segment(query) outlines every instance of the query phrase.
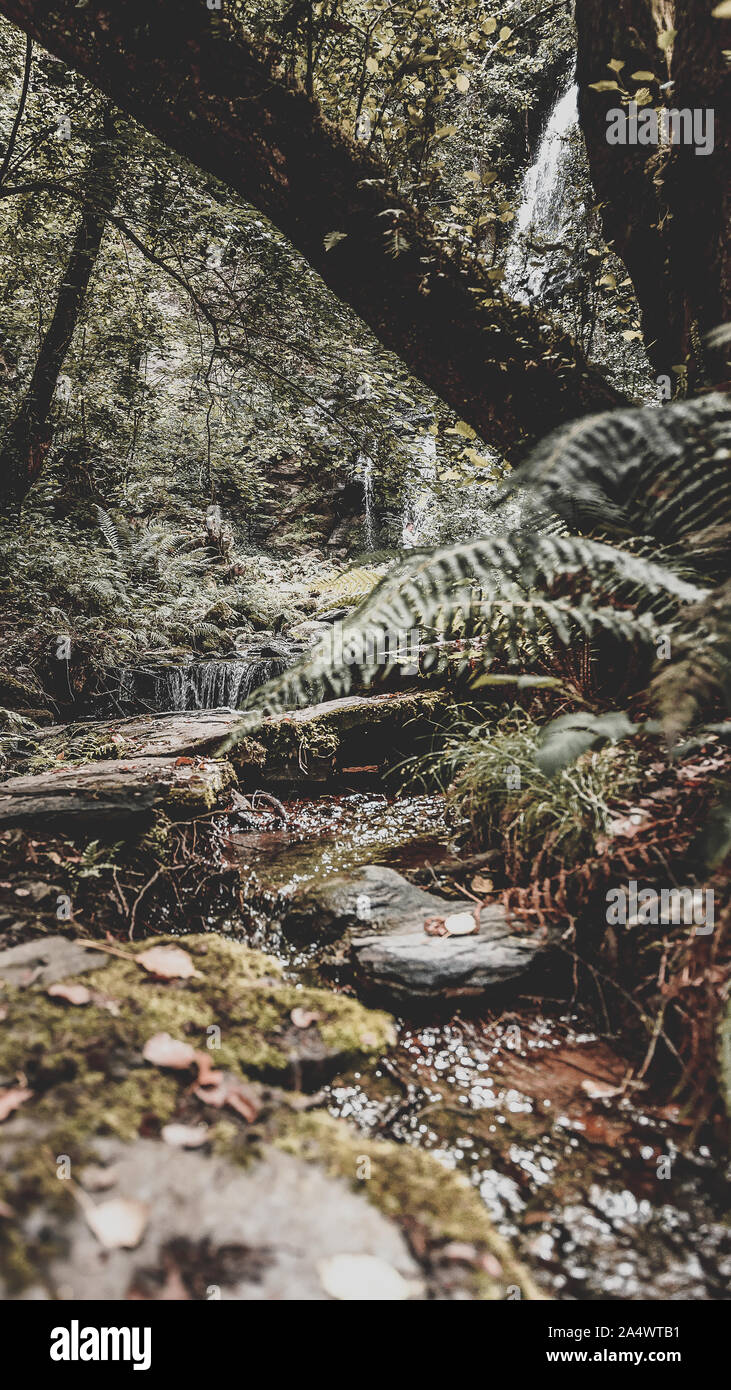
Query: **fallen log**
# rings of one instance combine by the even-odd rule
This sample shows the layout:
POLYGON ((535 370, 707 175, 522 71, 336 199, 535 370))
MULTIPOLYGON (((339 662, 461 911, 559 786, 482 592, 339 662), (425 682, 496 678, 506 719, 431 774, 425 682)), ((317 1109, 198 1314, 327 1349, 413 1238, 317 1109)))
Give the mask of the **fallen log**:
POLYGON ((182 764, 172 758, 134 758, 117 761, 104 761, 61 767, 33 775, 14 777, 0 785, 0 824, 20 825, 53 819, 91 820, 124 818, 163 809, 170 815, 184 818, 212 808, 235 779, 233 767, 223 760, 190 760, 182 764))
MULTIPOLYGON (((265 719, 252 737, 247 737, 227 751, 228 760, 235 765, 244 781, 295 782, 323 781, 336 774, 367 767, 376 772, 397 760, 417 735, 424 733, 448 710, 452 698, 444 692, 399 693, 370 696, 348 696, 265 719)), ((149 760, 213 754, 238 725, 241 713, 226 709, 137 715, 125 719, 61 726, 37 732, 33 737, 43 751, 67 764, 115 752, 117 757, 149 760)))

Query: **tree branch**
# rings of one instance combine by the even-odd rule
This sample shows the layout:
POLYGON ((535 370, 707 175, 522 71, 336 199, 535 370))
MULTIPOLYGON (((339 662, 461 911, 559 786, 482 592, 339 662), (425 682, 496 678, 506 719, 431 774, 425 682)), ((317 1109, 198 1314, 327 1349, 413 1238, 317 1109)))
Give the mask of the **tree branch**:
POLYGON ((539 436, 563 420, 617 404, 618 397, 570 339, 520 304, 503 300, 477 261, 457 263, 428 220, 394 190, 376 158, 324 119, 317 103, 281 75, 264 49, 244 36, 233 19, 226 20, 197 0, 125 0, 123 7, 106 0, 89 0, 80 10, 74 0, 55 0, 52 9, 40 0, 0 0, 0 11, 82 73, 155 134, 262 210, 304 255, 333 291, 360 315, 381 340, 483 437, 515 459, 539 436))

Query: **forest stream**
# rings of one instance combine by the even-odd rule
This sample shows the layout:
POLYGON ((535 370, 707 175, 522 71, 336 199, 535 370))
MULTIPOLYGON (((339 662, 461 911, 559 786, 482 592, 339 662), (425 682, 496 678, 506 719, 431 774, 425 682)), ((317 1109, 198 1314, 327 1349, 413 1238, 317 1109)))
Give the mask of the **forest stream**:
MULTIPOLYGON (((502 1008, 459 1010, 436 1018, 398 1017, 396 1043, 383 1055, 325 1087, 321 1098, 331 1114, 351 1121, 366 1134, 429 1150, 446 1166, 466 1173, 501 1233, 515 1243, 540 1284, 551 1296, 580 1299, 712 1299, 722 1297, 731 1269, 731 1240, 725 1220, 729 1185, 723 1164, 703 1145, 693 1157, 682 1156, 684 1121, 678 1106, 653 1102, 652 1091, 627 1092, 628 1060, 567 999, 519 998, 502 1008), (680 1168, 670 1196, 662 1186, 662 1156, 680 1168)), ((454 852, 454 827, 448 826, 443 800, 437 796, 391 797, 372 791, 286 803, 288 821, 262 806, 257 831, 228 831, 224 855, 241 873, 245 904, 245 940, 281 956, 291 980, 308 979, 308 953, 283 940, 277 907, 296 886, 367 863, 386 864, 409 875, 454 852)))
MULTIPOLYGON (((125 1325, 139 1302, 201 1305, 170 1325, 196 1379, 247 1352, 241 1328, 203 1305, 221 1302, 525 1302, 525 1322, 484 1327, 524 1368, 562 1336, 586 1339, 593 1360, 679 1360, 679 1317, 659 1307, 630 1351, 612 1340, 621 1305, 727 1302, 731 1277, 731 800, 731 304, 727 215, 730 1, 301 0, 0 0, 0 1306, 120 1304, 125 1325)), ((56 1313, 60 1360, 78 1360, 78 1319, 56 1313)), ((109 1360, 101 1335, 91 1321, 91 1360, 109 1360)))

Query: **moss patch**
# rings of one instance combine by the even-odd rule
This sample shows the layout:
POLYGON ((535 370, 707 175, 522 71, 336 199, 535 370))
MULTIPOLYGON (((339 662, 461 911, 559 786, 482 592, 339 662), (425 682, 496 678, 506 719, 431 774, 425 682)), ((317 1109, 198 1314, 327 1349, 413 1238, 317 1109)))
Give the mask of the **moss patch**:
POLYGON ((329 1173, 347 1179, 388 1217, 401 1223, 417 1254, 424 1245, 435 1249, 453 1242, 468 1244, 499 1263, 503 1277, 477 1263, 471 1276, 473 1296, 486 1300, 505 1299, 509 1288, 520 1289, 520 1296, 531 1300, 544 1299, 528 1272, 516 1258, 507 1242, 496 1232, 477 1193, 465 1177, 444 1167, 433 1155, 408 1146, 363 1137, 343 1122, 321 1112, 281 1115, 275 1143, 285 1151, 322 1164, 329 1173))
POLYGON ((186 980, 157 981, 131 961, 117 959, 82 978, 95 997, 91 1004, 76 1008, 41 991, 5 989, 3 999, 9 1011, 0 1042, 0 1084, 11 1085, 21 1076, 34 1093, 20 1113, 39 1124, 55 1151, 78 1151, 94 1134, 114 1134, 124 1139, 134 1138, 149 1119, 156 1129, 174 1117, 192 1079, 188 1072, 165 1072, 147 1065, 142 1056, 144 1043, 161 1031, 206 1051, 211 1027, 220 1030, 209 1056, 216 1067, 248 1079, 269 1079, 286 1085, 291 1075, 297 1076, 297 1060, 292 1041, 300 1036, 289 1015, 295 1006, 312 1013, 333 1071, 352 1063, 356 1057, 384 1051, 392 1037, 392 1020, 385 1014, 365 1009, 354 1000, 317 989, 298 989, 283 980, 278 962, 247 947, 212 936, 175 938, 193 956, 199 976, 186 980))

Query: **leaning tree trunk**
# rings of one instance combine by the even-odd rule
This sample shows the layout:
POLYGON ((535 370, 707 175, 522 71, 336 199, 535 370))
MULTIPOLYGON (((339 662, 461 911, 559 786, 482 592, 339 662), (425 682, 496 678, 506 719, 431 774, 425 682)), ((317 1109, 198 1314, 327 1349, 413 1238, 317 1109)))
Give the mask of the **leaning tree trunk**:
POLYGON ((50 418, 51 406, 59 375, 85 301, 88 286, 99 253, 107 218, 113 207, 118 184, 119 164, 114 144, 115 129, 111 117, 105 116, 98 140, 85 174, 85 189, 80 218, 60 284, 52 318, 43 336, 30 383, 0 450, 0 506, 17 510, 40 473, 51 441, 52 431, 50 418))
POLYGON ((674 368, 686 367, 688 389, 728 380, 727 351, 715 351, 702 341, 707 332, 728 319, 731 306, 731 264, 727 231, 731 214, 731 151, 728 117, 728 75, 722 51, 731 47, 731 24, 711 16, 717 0, 576 0, 581 125, 585 136, 594 186, 601 204, 605 233, 624 261, 635 286, 649 357, 658 373, 672 375, 674 368), (693 145, 611 144, 607 142, 607 112, 622 105, 622 91, 610 88, 598 92, 590 84, 615 82, 630 94, 649 89, 656 107, 714 112, 715 147, 711 154, 696 154, 693 145), (608 64, 623 63, 619 73, 608 64))
POLYGON ((208 9, 201 0, 131 0, 114 5, 107 0, 53 0, 0 0, 0 10, 53 52, 71 64, 172 147, 217 176, 269 216, 318 271, 337 296, 350 304, 382 341, 484 438, 513 458, 554 425, 581 414, 618 404, 618 397, 570 339, 523 306, 503 299, 475 262, 458 263, 435 237, 432 225, 389 186, 383 167, 373 156, 324 119, 316 102, 299 86, 287 80, 262 48, 246 39, 235 23, 208 9))

